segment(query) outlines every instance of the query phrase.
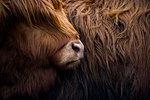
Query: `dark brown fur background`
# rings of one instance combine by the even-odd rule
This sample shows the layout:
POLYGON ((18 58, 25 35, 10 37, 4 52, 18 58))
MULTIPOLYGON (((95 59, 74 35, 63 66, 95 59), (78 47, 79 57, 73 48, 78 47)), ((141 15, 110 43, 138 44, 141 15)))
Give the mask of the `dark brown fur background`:
POLYGON ((132 99, 144 99, 149 98, 150 90, 150 78, 149 80, 150 74, 150 0, 65 0, 66 6, 68 13, 68 17, 72 23, 80 33, 82 39, 85 46, 86 53, 85 56, 85 61, 83 61, 84 71, 86 75, 87 80, 94 80, 97 84, 97 80, 101 80, 103 84, 108 84, 121 98, 132 99))

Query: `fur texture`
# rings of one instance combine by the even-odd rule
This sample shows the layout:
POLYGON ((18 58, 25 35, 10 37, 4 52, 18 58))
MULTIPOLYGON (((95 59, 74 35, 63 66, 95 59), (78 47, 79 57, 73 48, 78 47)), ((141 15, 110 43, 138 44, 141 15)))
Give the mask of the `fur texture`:
POLYGON ((150 0, 63 0, 65 5, 64 6, 68 13, 68 17, 74 26, 80 34, 81 38, 85 47, 85 57, 82 61, 82 63, 75 73, 74 72, 74 77, 71 77, 61 85, 59 91, 61 90, 60 94, 54 99, 63 100, 102 100, 111 99, 132 100, 149 100, 150 98, 150 62, 150 0))

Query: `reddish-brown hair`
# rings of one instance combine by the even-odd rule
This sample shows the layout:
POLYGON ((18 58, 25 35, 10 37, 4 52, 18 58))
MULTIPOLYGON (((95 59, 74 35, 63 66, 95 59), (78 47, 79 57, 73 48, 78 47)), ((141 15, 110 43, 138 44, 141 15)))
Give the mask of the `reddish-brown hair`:
POLYGON ((10 21, 19 20, 23 20, 29 24, 46 24, 46 23, 62 31, 68 36, 72 36, 72 34, 76 34, 76 32, 72 26, 69 22, 67 24, 63 22, 66 20, 62 20, 63 18, 61 20, 61 13, 63 13, 63 11, 64 10, 61 5, 61 2, 58 0, 24 0, 8 0, 6 1, 0 1, 0 10, 1 8, 0 16, 1 20, 0 18, 1 29, 0 29, 2 32, 2 29, 6 29, 8 27, 5 27, 7 20, 8 22, 10 21), (62 12, 58 12, 61 11, 62 11, 62 12), (69 27, 71 28, 68 28, 69 27))
MULTIPOLYGON (((95 87, 95 91, 100 87, 106 86, 110 86, 110 87, 120 98, 124 99, 140 99, 144 98, 146 99, 150 99, 149 95, 150 91, 150 78, 149 80, 150 74, 150 38, 150 0, 63 0, 65 4, 65 8, 67 9, 68 13, 68 17, 73 25, 77 29, 81 36, 81 40, 82 40, 85 46, 85 58, 82 63, 84 68, 82 69, 86 75, 86 79, 89 80, 90 87, 95 87), (100 86, 99 81, 104 85, 100 86), (94 85, 95 82, 98 85, 94 85)), ((104 89, 105 93, 108 89, 104 89)), ((89 91, 89 95, 93 94, 89 91)), ((107 95, 112 95, 108 93, 107 95)))

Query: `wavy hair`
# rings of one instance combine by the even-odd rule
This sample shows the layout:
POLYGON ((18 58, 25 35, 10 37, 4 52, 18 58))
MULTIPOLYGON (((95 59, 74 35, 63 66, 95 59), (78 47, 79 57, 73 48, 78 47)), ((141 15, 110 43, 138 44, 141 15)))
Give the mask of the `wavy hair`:
MULTIPOLYGON (((149 80, 150 74, 150 0, 64 0, 64 6, 67 10, 68 14, 68 18, 69 18, 71 22, 81 35, 81 39, 85 46, 85 58, 82 62, 83 66, 83 71, 86 75, 86 79, 88 80, 91 87, 94 87, 93 83, 96 83, 97 87, 102 87, 106 84, 110 86, 115 93, 121 98, 132 99, 149 99, 150 87, 150 78, 149 80), (103 85, 99 86, 100 85, 98 81, 101 81, 103 85)), ((96 86, 95 89, 96 91, 96 86)))
POLYGON ((70 23, 65 20, 63 20, 67 18, 63 18, 62 14, 64 11, 64 9, 62 7, 61 1, 59 0, 7 0, 3 1, 0 1, 0 7, 1 11, 0 12, 0 25, 1 23, 0 32, 2 33, 9 28, 8 22, 10 24, 19 21, 23 21, 27 23, 29 25, 39 25, 43 24, 43 25, 47 23, 48 24, 64 33, 64 35, 71 37, 73 35, 75 35, 76 38, 80 38, 79 37, 74 29, 70 23))

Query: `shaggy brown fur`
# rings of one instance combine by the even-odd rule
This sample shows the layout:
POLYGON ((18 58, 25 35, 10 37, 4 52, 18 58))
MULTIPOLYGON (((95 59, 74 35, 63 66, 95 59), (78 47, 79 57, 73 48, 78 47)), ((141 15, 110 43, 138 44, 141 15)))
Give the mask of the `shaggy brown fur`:
POLYGON ((63 9, 59 0, 1 0, 0 3, 0 99, 7 99, 13 96, 19 95, 24 96, 22 95, 38 96, 39 91, 48 89, 54 84, 57 77, 57 68, 65 69, 67 68, 74 67, 79 61, 82 56, 83 55, 79 53, 79 49, 82 49, 83 53, 83 46, 79 39, 79 35, 73 27, 69 22, 66 17, 63 9), (75 43, 82 48, 76 47, 72 48, 72 43, 75 43))
MULTIPOLYGON (((85 45, 85 58, 82 63, 83 65, 83 70, 86 76, 86 80, 87 80, 91 87, 94 87, 96 92, 98 87, 99 81, 102 81, 101 88, 107 84, 120 98, 125 100, 150 99, 150 0, 64 0, 65 6, 68 12, 68 17, 73 25, 74 25, 80 34, 84 45, 85 45)), ((105 88, 104 91, 108 91, 105 88)), ((104 97, 99 97, 100 99, 104 97)), ((86 89, 89 90, 91 89, 86 89)))

